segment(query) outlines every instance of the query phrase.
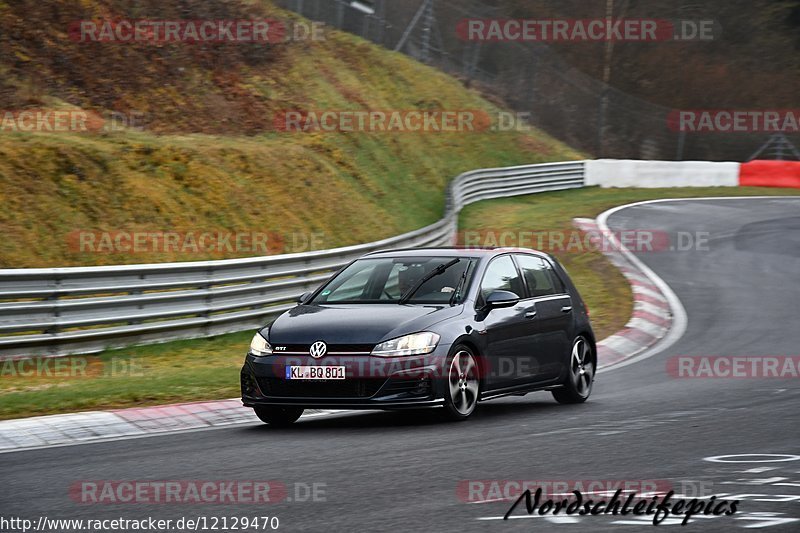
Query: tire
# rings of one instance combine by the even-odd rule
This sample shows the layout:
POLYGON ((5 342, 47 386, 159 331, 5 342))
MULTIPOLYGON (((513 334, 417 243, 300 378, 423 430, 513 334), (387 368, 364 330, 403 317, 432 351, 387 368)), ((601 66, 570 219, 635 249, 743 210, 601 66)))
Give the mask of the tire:
POLYGON ((268 406, 257 406, 253 408, 256 415, 261 421, 272 426, 279 427, 286 427, 291 425, 298 420, 303 413, 305 409, 294 407, 268 406))
POLYGON ((564 404, 573 404, 584 403, 590 396, 594 381, 596 360, 593 355, 593 349, 589 341, 584 336, 578 336, 573 343, 570 358, 569 371, 563 387, 552 391, 553 396, 557 402, 564 404))
POLYGON ((480 370, 476 359, 471 349, 463 345, 457 345, 452 354, 447 360, 446 369, 447 390, 445 394, 445 404, 443 410, 443 415, 447 420, 456 421, 466 420, 474 411, 477 404, 480 392, 480 370))

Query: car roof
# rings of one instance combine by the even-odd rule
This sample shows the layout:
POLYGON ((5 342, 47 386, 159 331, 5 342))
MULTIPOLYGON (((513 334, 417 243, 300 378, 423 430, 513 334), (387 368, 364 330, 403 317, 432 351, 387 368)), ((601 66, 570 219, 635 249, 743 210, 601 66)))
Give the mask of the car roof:
POLYGON ((383 250, 369 253, 364 256, 367 257, 433 257, 442 255, 460 257, 492 257, 506 253, 512 252, 521 253, 532 253, 538 255, 547 255, 542 252, 536 250, 525 248, 486 248, 464 247, 425 247, 423 248, 407 248, 383 250))

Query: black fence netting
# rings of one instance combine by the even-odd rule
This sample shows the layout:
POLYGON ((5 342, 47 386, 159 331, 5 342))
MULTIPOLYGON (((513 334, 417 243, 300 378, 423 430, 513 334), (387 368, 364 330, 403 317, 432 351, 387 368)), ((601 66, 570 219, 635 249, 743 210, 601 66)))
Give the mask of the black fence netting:
POLYGON ((792 133, 771 138, 769 133, 692 132, 677 128, 673 119, 676 111, 618 90, 570 65, 544 42, 483 42, 464 39, 457 29, 466 18, 505 18, 497 9, 474 0, 276 0, 278 5, 407 55, 454 75, 464 82, 500 99, 512 109, 526 114, 532 124, 566 143, 595 157, 677 160, 714 160, 745 161, 755 157, 796 159, 796 152, 791 147, 800 146, 800 135, 792 133))

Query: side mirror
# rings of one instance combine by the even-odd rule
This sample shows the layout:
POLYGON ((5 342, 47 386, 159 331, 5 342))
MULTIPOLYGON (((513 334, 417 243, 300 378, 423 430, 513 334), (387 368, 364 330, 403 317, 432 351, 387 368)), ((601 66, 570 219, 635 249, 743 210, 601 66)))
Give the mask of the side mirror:
POLYGON ((296 301, 299 304, 303 304, 307 301, 309 300, 313 293, 314 292, 306 292, 301 295, 300 295, 296 301))
POLYGON ((508 291, 499 290, 497 291, 492 291, 486 299, 486 308, 490 310, 495 309, 506 308, 515 306, 520 301, 520 297, 516 293, 508 291))

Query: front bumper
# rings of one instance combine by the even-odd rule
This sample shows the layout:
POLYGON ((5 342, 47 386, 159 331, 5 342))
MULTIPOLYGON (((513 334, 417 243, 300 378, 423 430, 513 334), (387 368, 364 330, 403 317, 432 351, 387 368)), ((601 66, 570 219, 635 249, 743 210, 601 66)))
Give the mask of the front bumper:
POLYGON ((430 407, 443 405, 447 382, 442 377, 448 347, 438 347, 433 353, 424 356, 385 358, 364 355, 341 357, 326 357, 320 361, 307 356, 275 356, 258 358, 248 355, 241 371, 242 402, 246 406, 269 405, 298 406, 308 408, 373 409, 393 409, 430 407), (286 366, 345 366, 345 380, 319 381, 286 379, 286 366))

